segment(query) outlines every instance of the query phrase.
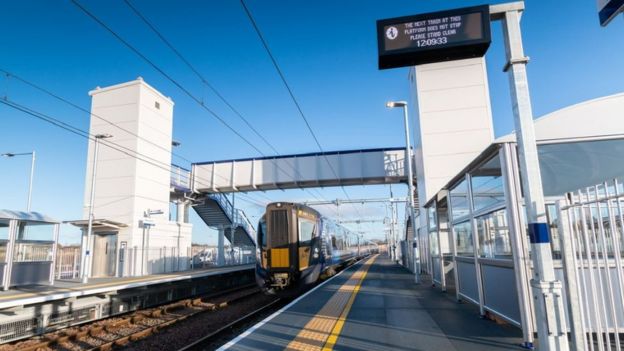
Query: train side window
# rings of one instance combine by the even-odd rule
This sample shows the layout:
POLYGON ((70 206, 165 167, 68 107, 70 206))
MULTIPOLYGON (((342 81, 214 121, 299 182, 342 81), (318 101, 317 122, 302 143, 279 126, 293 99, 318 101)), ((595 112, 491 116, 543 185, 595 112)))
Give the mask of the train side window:
POLYGON ((315 227, 315 222, 306 219, 300 218, 299 219, 299 241, 302 242, 310 241, 312 239, 315 227))

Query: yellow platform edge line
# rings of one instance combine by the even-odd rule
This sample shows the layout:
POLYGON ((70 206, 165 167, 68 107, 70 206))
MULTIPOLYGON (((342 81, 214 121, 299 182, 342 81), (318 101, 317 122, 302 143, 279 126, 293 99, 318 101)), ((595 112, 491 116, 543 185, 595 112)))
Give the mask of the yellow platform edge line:
POLYGON ((338 320, 335 324, 322 350, 325 351, 332 351, 345 323, 347 317, 354 302, 356 296, 359 291, 368 271, 377 257, 378 256, 373 256, 366 264, 367 266, 355 287, 347 303, 338 320))

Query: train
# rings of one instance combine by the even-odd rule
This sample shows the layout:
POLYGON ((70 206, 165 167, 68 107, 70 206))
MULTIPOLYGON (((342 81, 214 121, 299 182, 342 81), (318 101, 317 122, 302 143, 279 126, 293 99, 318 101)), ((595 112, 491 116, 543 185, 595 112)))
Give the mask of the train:
POLYGON ((265 214, 260 219, 257 231, 256 267, 255 272, 256 283, 267 294, 287 296, 293 296, 307 289, 323 278, 334 275, 340 268, 376 251, 376 245, 370 242, 366 242, 357 234, 323 216, 316 210, 303 204, 283 202, 275 202, 267 205, 265 214))

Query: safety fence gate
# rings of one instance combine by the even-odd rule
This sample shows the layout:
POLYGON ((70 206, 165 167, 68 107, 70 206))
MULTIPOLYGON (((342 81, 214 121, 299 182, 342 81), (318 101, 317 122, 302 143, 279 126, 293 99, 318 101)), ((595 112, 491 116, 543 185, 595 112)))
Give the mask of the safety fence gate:
POLYGON ((557 204, 559 218, 558 233, 563 259, 562 280, 564 284, 571 339, 575 350, 624 350, 624 269, 623 264, 624 234, 624 188, 622 182, 613 180, 572 193, 568 193, 565 200, 561 200, 557 204))

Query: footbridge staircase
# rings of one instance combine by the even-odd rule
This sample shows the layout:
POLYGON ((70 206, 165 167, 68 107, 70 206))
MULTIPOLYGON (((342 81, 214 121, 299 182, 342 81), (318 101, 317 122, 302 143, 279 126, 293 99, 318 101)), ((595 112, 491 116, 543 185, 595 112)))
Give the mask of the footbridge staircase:
POLYGON ((191 172, 179 166, 172 165, 171 178, 171 192, 178 194, 190 194, 194 203, 192 206, 195 211, 207 226, 224 230, 225 237, 235 246, 255 246, 255 240, 256 232, 251 222, 242 210, 234 208, 231 202, 224 193, 194 193, 191 188, 191 172))

